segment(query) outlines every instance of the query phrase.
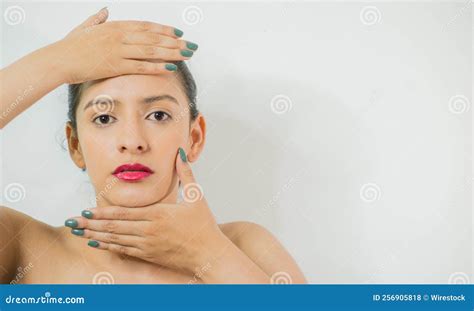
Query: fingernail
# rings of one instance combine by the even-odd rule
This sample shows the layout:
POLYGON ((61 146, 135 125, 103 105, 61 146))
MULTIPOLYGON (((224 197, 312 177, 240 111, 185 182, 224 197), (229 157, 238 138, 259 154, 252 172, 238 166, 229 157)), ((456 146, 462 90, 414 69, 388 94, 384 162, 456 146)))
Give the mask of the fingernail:
POLYGON ((194 51, 198 49, 198 45, 195 43, 188 41, 186 41, 186 45, 188 49, 193 50, 194 50, 194 51))
POLYGON ((185 152, 183 148, 179 147, 179 153, 181 158, 183 162, 187 162, 187 157, 185 152))
POLYGON ((90 240, 88 243, 89 246, 93 247, 97 247, 99 246, 99 242, 94 240, 90 240))
POLYGON ((191 57, 193 54, 193 52, 189 50, 181 50, 181 55, 185 57, 191 57))
POLYGON ((79 225, 78 224, 77 220, 73 219, 69 219, 65 221, 65 226, 72 228, 75 228, 79 225))
POLYGON ((93 213, 91 211, 87 210, 83 210, 81 214, 84 217, 90 219, 92 219, 93 215, 93 213))
POLYGON ((71 230, 71 233, 78 236, 83 236, 84 234, 84 229, 75 229, 75 228, 71 230))
POLYGON ((183 35, 183 31, 177 28, 174 28, 174 33, 177 37, 181 37, 183 35))
POLYGON ((177 70, 177 66, 173 64, 167 64, 166 63, 165 68, 170 71, 175 71, 177 70))

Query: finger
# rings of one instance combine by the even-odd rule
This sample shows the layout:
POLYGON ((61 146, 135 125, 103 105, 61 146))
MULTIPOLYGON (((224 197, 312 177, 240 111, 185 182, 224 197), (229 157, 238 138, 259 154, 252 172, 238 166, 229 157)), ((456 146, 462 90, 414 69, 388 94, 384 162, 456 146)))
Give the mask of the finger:
POLYGON ((183 40, 176 39, 171 37, 155 33, 147 32, 130 32, 125 35, 122 43, 126 44, 135 45, 150 45, 159 46, 167 48, 180 49, 187 49, 195 51, 198 47, 198 45, 192 42, 183 40))
POLYGON ((177 28, 148 21, 123 20, 121 21, 113 21, 109 22, 114 28, 118 28, 125 31, 148 32, 152 32, 162 34, 174 38, 178 38, 183 36, 183 31, 177 28))
POLYGON ((121 51, 120 55, 124 58, 129 59, 160 59, 168 61, 173 61, 186 60, 193 56, 193 52, 189 50, 185 49, 178 49, 166 48, 157 46, 149 45, 126 45, 121 46, 121 51))
POLYGON ((81 229, 89 229, 95 231, 110 233, 125 234, 140 236, 144 236, 144 229, 146 225, 149 225, 150 221, 138 221, 116 220, 101 220, 89 219, 82 217, 77 217, 66 220, 65 225, 72 228, 81 229))
POLYGON ((158 63, 146 61, 137 60, 133 60, 126 59, 122 63, 117 69, 117 74, 163 74, 175 72, 177 69, 177 65, 170 63, 164 63, 162 62, 158 63))
POLYGON ((135 247, 140 248, 139 246, 143 244, 144 238, 139 236, 110 233, 93 231, 88 229, 76 229, 71 229, 71 233, 75 235, 80 237, 99 241, 103 242, 135 247))
POLYGON ((99 249, 112 251, 119 254, 126 255, 138 258, 144 258, 145 256, 143 250, 134 247, 115 244, 109 243, 93 240, 89 240, 88 243, 89 246, 95 248, 99 249))
POLYGON ((85 28, 89 27, 103 23, 107 20, 109 13, 107 7, 104 7, 96 13, 87 18, 80 26, 79 24, 79 28, 85 28))
POLYGON ((196 181, 193 172, 189 163, 187 159, 187 157, 186 153, 184 149, 180 147, 178 150, 178 153, 176 161, 176 168, 178 176, 184 187, 186 184, 196 183, 196 181))
POLYGON ((150 207, 133 208, 117 206, 109 206, 105 208, 91 208, 83 210, 81 213, 82 216, 89 219, 102 220, 107 220, 105 219, 114 220, 151 220, 148 216, 150 207))

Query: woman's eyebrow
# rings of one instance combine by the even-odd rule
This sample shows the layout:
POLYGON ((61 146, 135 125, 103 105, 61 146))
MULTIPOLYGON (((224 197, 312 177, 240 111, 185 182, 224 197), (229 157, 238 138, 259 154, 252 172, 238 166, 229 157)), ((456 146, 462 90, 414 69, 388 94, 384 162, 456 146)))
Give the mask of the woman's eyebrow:
POLYGON ((168 94, 163 94, 161 95, 146 97, 139 102, 147 104, 152 103, 158 101, 165 100, 169 100, 173 102, 178 105, 180 105, 179 104, 176 98, 168 94))
MULTIPOLYGON (((159 101, 165 100, 169 100, 173 102, 178 105, 180 105, 179 104, 176 98, 168 94, 161 94, 163 95, 158 95, 146 97, 140 100, 139 102, 144 104, 148 104, 159 101)), ((90 107, 94 105, 104 104, 103 101, 96 99, 92 99, 94 100, 90 100, 86 105, 85 104, 84 111, 88 109, 90 107)), ((117 105, 122 103, 118 100, 113 99, 113 105, 117 105)))

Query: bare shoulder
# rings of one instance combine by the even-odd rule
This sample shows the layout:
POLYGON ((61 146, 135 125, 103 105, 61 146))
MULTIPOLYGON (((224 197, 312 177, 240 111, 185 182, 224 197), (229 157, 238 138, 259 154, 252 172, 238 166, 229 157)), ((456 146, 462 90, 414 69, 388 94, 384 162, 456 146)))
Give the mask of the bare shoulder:
POLYGON ((0 220, 2 224, 10 230, 15 230, 17 236, 20 236, 24 233, 28 233, 34 229, 35 233, 44 232, 54 232, 55 228, 28 215, 17 210, 4 206, 0 206, 0 220))
MULTIPOLYGON (((18 266, 23 264, 28 256, 24 243, 24 238, 31 229, 36 227, 33 219, 25 214, 4 206, 0 206, 0 283, 7 283, 11 281, 16 272, 18 266)), ((37 236, 36 230, 33 230, 32 236, 37 236)))
POLYGON ((26 214, 14 209, 4 206, 0 206, 0 225, 7 231, 9 239, 19 245, 19 251, 23 258, 30 253, 25 248, 30 249, 28 250, 34 249, 42 245, 41 242, 50 240, 53 235, 58 235, 59 229, 51 226, 26 214))
POLYGON ((265 245, 270 247, 275 245, 275 243, 279 243, 276 238, 271 232, 261 225, 253 222, 247 221, 237 221, 220 224, 219 226, 222 232, 235 244, 239 247, 250 248, 254 246, 260 246, 265 245))
POLYGON ((14 209, 4 206, 0 206, 0 224, 7 233, 10 238, 18 238, 21 234, 24 227, 35 221, 34 219, 29 216, 14 209))
POLYGON ((219 226, 222 232, 243 252, 265 272, 272 277, 272 281, 278 282, 299 283, 307 283, 305 277, 295 261, 289 253, 276 237, 266 228, 256 223, 247 221, 237 221, 221 224, 219 226))

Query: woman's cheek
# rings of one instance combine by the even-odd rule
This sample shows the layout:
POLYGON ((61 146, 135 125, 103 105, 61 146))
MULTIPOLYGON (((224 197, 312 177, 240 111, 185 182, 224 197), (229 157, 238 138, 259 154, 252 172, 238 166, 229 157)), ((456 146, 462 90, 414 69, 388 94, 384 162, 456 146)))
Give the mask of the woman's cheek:
POLYGON ((113 151, 108 149, 111 142, 101 141, 99 137, 92 137, 92 135, 87 135, 82 136, 81 143, 81 149, 83 158, 86 168, 86 170, 92 182, 96 186, 101 186, 102 183, 104 183, 104 179, 109 179, 112 177, 111 173, 114 168, 114 163, 113 159, 110 159, 108 155, 113 154, 113 151))

